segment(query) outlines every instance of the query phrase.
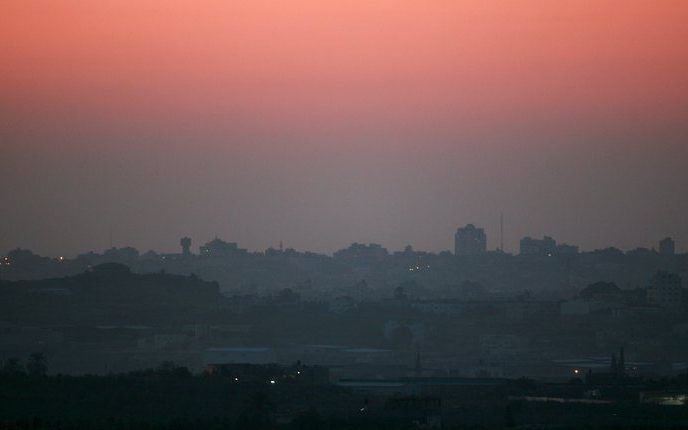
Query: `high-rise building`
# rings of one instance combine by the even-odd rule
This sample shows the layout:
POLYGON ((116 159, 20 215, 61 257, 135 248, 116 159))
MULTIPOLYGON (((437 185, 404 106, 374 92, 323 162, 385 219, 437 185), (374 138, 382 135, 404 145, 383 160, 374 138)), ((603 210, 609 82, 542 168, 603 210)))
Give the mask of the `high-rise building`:
POLYGON ((675 243, 673 239, 669 237, 666 237, 659 242, 659 253, 662 255, 674 255, 675 253, 675 243))
POLYGON ((485 253, 487 241, 485 231, 481 228, 477 228, 472 224, 468 224, 462 228, 458 228, 455 234, 455 255, 475 255, 485 253))

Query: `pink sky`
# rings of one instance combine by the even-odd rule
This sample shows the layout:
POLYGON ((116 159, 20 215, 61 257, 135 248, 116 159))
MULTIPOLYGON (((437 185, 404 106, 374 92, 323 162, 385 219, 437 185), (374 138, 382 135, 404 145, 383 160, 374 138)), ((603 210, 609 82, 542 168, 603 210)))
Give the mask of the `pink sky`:
POLYGON ((144 248, 174 248, 178 235, 189 234, 201 241, 216 233, 261 249, 282 239, 298 247, 330 251, 355 240, 379 241, 394 248, 408 242, 432 251, 449 248, 453 228, 468 221, 487 226, 494 246, 496 214, 503 210, 512 224, 507 243, 514 249, 519 236, 550 234, 585 247, 651 245, 658 235, 673 235, 688 242, 685 162, 688 132, 688 4, 684 1, 460 1, 456 0, 390 1, 209 1, 19 0, 4 2, 0 16, 0 110, 1 180, 18 191, 0 206, 6 218, 0 249, 21 245, 52 253, 104 247, 104 231, 114 227, 120 240, 144 248))

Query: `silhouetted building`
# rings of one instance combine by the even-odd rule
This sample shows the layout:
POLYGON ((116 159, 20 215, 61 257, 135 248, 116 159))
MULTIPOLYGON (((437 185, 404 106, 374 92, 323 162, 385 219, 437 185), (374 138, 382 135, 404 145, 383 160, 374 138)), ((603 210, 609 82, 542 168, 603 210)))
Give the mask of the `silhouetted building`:
POLYGON ((552 238, 548 236, 544 236, 543 239, 534 239, 530 237, 524 237, 520 242, 520 255, 534 255, 551 256, 556 253, 556 241, 552 238))
POLYGON ((105 251, 103 255, 105 260, 109 261, 118 262, 131 262, 139 258, 139 251, 132 247, 128 247, 118 248, 113 247, 105 251))
POLYGON ((182 256, 187 257, 191 255, 191 253, 190 249, 192 242, 191 238, 187 237, 184 237, 180 239, 180 245, 182 248, 182 256))
POLYGON ((627 251, 626 250, 626 255, 637 257, 642 257, 646 258, 648 257, 652 257, 656 255, 656 251, 654 249, 650 249, 643 247, 638 247, 631 250, 627 251))
POLYGON ((422 397, 414 396, 398 396, 389 397, 385 402, 384 409, 379 415, 384 418, 385 422, 398 424, 404 428, 421 428, 425 429, 442 428, 442 403, 439 397, 426 396, 422 397))
POLYGON ((486 235, 483 228, 477 228, 472 224, 467 224, 465 227, 457 229, 455 236, 455 255, 478 255, 486 252, 486 235))
POLYGON ((226 242, 216 237, 216 238, 209 242, 199 248, 200 255, 206 257, 230 257, 239 254, 245 254, 247 250, 238 248, 237 242, 226 242))
POLYGON ((543 256, 566 255, 574 255, 579 253, 579 247, 563 243, 559 245, 551 236, 544 236, 543 239, 534 239, 528 236, 520 240, 520 255, 538 255, 543 256))
POLYGON ((659 271, 650 279, 650 284, 647 290, 647 299, 648 303, 660 306, 666 309, 677 310, 681 307, 683 296, 682 281, 680 276, 675 274, 663 271, 659 271))
POLYGON ((374 261, 382 259, 389 255, 387 249, 378 244, 370 243, 372 244, 353 243, 348 248, 336 251, 333 255, 336 259, 341 259, 363 261, 374 261))
POLYGON ((564 244, 560 244, 556 246, 556 253, 559 255, 574 255, 579 253, 579 247, 574 245, 564 244))
POLYGON ((674 255, 675 253, 675 242, 669 237, 665 238, 659 242, 659 253, 662 255, 674 255))

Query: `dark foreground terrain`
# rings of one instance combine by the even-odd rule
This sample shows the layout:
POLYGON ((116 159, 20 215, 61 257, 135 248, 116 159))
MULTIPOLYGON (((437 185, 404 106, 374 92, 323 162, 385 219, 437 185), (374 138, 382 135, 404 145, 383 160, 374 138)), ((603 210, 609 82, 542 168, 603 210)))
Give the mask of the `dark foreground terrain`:
MULTIPOLYGON (((264 382, 253 380, 242 382, 226 375, 193 375, 185 368, 166 363, 155 369, 107 376, 48 376, 5 367, 0 379, 0 429, 307 429, 315 429, 512 428, 563 429, 584 428, 594 429, 609 428, 688 428, 688 406, 671 406, 639 402, 635 388, 616 387, 620 392, 616 400, 574 403, 554 396, 548 401, 532 401, 535 397, 554 392, 574 394, 582 389, 580 381, 552 388, 521 380, 503 381, 504 385, 484 387, 476 385, 467 388, 445 389, 444 395, 421 393, 411 394, 368 392, 288 377, 264 382)), ((652 389, 675 393, 687 388, 684 380, 653 382, 652 389)))

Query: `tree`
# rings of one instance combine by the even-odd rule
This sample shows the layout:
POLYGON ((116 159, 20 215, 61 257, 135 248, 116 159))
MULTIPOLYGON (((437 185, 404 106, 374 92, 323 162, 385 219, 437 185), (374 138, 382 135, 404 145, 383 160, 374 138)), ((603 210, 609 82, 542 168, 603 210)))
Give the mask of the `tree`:
POLYGON ((281 290, 280 290, 278 294, 278 299, 282 302, 296 302, 300 300, 300 296, 301 295, 296 292, 295 292, 290 288, 285 288, 281 290))
POLYGON ((255 392, 248 400, 246 406, 237 419, 236 426, 241 429, 254 430, 269 428, 271 423, 271 412, 274 406, 266 393, 262 392, 255 392))
POLYGON ((189 371, 187 367, 177 365, 177 364, 171 361, 163 361, 153 371, 156 375, 165 376, 186 377, 191 376, 191 372, 189 371))
POLYGON ((46 375, 47 371, 47 362, 46 358, 44 354, 39 352, 33 352, 30 356, 28 361, 26 365, 26 369, 29 375, 34 376, 42 376, 46 375))
POLYGON ((323 428, 324 422, 319 413, 313 407, 304 413, 294 418, 290 424, 290 428, 301 430, 318 430, 323 428))
POLYGON ((613 282, 604 282, 600 281, 589 285, 582 290, 579 294, 580 297, 586 299, 590 299, 607 296, 613 296, 621 293, 621 289, 613 282))
POLYGON ((0 370, 0 374, 9 376, 13 376, 24 375, 26 372, 19 359, 17 358, 10 358, 2 363, 0 370))
POLYGON ((505 423, 505 427, 510 428, 515 426, 515 423, 513 411, 511 405, 507 405, 506 408, 504 417, 505 423))

